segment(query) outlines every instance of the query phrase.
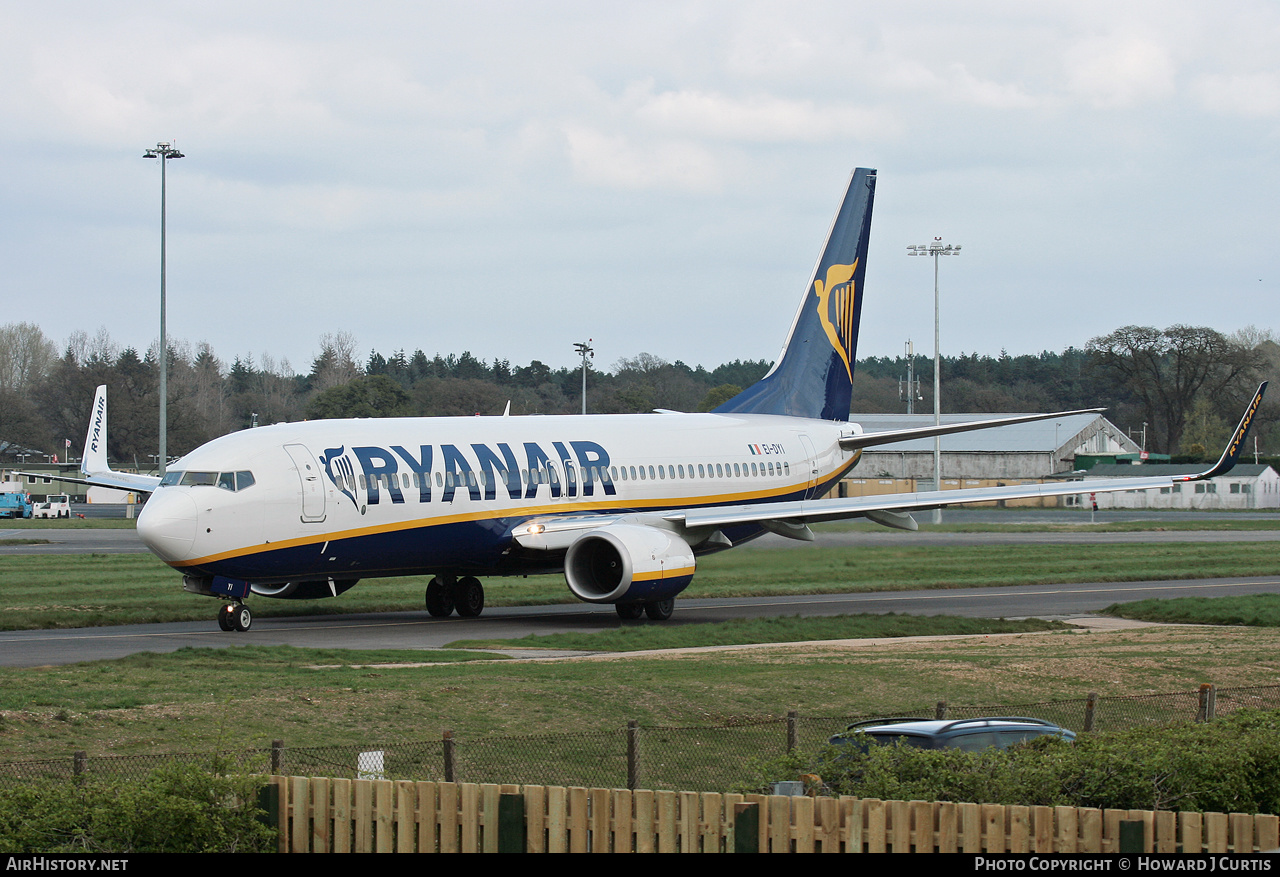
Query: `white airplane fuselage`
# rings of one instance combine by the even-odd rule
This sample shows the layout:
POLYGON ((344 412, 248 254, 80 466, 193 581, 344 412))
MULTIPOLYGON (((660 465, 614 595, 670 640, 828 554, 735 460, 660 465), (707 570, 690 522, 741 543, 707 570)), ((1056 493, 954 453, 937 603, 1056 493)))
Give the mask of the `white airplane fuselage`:
MULTIPOLYGON (((167 563, 189 575, 249 581, 263 594, 284 583, 416 574, 519 574, 559 570, 564 552, 513 549, 511 532, 533 518, 658 512, 669 509, 807 499, 824 493, 857 459, 839 446, 838 437, 859 431, 853 424, 781 416, 665 413, 629 415, 358 419, 279 424, 224 436, 198 448, 175 465, 168 484, 158 488, 139 517, 138 530, 147 545, 167 563), (251 472, 252 484, 237 488, 234 474, 251 472)), ((734 544, 763 532, 757 524, 722 534, 734 544)))

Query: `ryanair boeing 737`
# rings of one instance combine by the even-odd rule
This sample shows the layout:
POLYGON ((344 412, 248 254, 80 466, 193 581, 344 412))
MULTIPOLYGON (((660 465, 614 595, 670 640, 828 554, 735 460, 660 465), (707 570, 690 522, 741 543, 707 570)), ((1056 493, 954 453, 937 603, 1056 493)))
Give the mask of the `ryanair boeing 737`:
MULTIPOLYGON (((575 416, 355 419, 278 424, 222 436, 185 455, 162 479, 112 472, 105 455, 106 388, 99 388, 82 465, 86 482, 153 493, 138 519, 137 530, 150 550, 183 575, 184 589, 224 600, 218 621, 224 630, 248 630, 252 620, 246 597, 315 598, 339 595, 364 578, 427 574, 426 611, 435 616, 479 616, 485 601, 480 577, 562 572, 573 595, 584 601, 613 604, 621 618, 665 620, 694 575, 698 558, 771 532, 807 542, 813 522, 863 517, 892 528, 917 529, 909 512, 966 503, 1081 493, 1080 484, 1027 485, 843 499, 821 499, 858 461, 862 449, 911 439, 1064 416, 1065 412, 866 434, 849 416, 876 172, 854 171, 777 363, 762 380, 710 413, 575 416)), ((1089 482, 1090 492, 1157 488, 1219 474, 1233 465, 1266 384, 1262 385, 1218 464, 1200 475, 1089 482)))

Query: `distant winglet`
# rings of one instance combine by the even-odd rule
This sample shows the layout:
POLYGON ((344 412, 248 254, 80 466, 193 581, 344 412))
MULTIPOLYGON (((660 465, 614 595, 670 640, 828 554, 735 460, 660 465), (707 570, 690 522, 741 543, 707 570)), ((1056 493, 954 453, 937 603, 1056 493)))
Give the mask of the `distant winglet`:
POLYGON ((1199 474, 1179 477, 1174 480, 1181 481, 1202 480, 1222 475, 1230 471, 1236 464, 1255 415, 1269 383, 1265 381, 1260 384, 1218 462, 1211 469, 1199 474))

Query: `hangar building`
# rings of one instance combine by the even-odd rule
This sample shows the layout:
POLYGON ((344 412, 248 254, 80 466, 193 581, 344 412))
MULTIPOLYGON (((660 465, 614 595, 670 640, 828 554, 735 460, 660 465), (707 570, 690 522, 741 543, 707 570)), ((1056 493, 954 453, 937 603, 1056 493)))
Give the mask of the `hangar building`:
MULTIPOLYGON (((1141 448, 1100 414, 1079 414, 1054 419, 943 436, 941 440, 941 470, 943 479, 1038 479, 1075 469, 1076 454, 1096 455, 1138 453, 1141 448)), ((867 449, 854 472, 860 477, 879 477, 932 482, 934 439, 928 438, 867 449)), ((853 418, 867 432, 932 426, 933 415, 882 414, 857 416, 853 418)), ((1014 414, 942 414, 942 424, 1016 416, 1014 414)))

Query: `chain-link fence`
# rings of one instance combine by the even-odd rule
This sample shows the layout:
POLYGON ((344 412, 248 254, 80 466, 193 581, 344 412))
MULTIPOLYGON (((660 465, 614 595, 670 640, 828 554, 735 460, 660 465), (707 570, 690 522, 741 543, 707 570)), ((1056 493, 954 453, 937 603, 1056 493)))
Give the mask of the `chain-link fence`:
POLYGON ((813 751, 850 724, 891 715, 958 719, 998 715, 1034 716, 1079 732, 1115 730, 1181 721, 1203 721, 1244 708, 1280 709, 1280 685, 1222 689, 1205 686, 1195 691, 1121 697, 1104 697, 1020 704, 976 705, 932 704, 872 715, 800 716, 743 721, 725 726, 643 726, 633 722, 628 728, 592 732, 512 736, 475 736, 447 731, 440 740, 399 743, 364 749, 352 746, 285 747, 281 742, 269 749, 217 753, 144 756, 93 756, 77 753, 66 758, 0 764, 0 785, 37 779, 106 778, 142 778, 160 765, 175 761, 204 765, 214 769, 312 776, 353 777, 618 788, 623 787, 693 791, 727 791, 751 779, 751 762, 778 757, 793 749, 813 751))

